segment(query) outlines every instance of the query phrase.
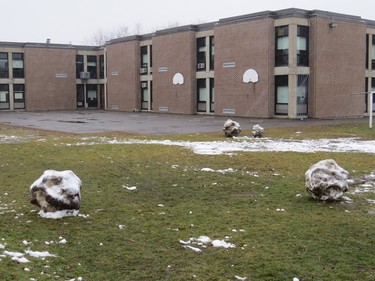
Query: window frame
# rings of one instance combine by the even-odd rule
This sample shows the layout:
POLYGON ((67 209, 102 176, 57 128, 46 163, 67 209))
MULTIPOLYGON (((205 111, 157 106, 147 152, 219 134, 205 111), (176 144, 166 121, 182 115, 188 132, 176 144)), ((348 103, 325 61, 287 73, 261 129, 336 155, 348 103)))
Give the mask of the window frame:
POLYGON ((0 63, 2 60, 4 65, 3 70, 1 67, 0 70, 0 78, 9 78, 9 56, 7 52, 0 52, 0 63), (2 57, 3 56, 5 57, 2 57))
POLYGON ((12 70, 13 78, 24 78, 24 53, 12 53, 12 70), (15 62, 22 62, 22 67, 15 67, 15 62), (20 58, 17 58, 18 57, 20 58))
POLYGON ((288 66, 289 64, 289 28, 288 24, 283 26, 279 26, 275 27, 275 65, 276 67, 283 66, 288 66), (286 49, 279 49, 279 43, 281 38, 288 41, 288 48, 286 49))

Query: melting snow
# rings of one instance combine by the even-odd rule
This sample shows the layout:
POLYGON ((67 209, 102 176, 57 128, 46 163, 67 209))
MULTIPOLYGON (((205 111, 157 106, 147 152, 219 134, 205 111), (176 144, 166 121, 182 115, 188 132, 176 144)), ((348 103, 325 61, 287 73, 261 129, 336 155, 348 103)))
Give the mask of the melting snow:
POLYGON ((356 138, 323 139, 307 140, 279 139, 266 138, 252 139, 247 137, 235 138, 228 141, 198 142, 181 141, 161 140, 140 140, 132 139, 120 140, 101 137, 94 137, 90 138, 85 138, 83 142, 78 142, 74 144, 68 144, 68 146, 75 145, 79 146, 82 145, 109 144, 146 144, 167 145, 180 146, 190 149, 197 154, 215 155, 222 154, 229 154, 240 151, 260 152, 261 151, 274 152, 278 151, 282 152, 286 152, 290 151, 295 152, 312 153, 321 151, 324 152, 355 152, 375 154, 375 141, 369 140, 361 140, 356 138))
POLYGON ((233 244, 229 243, 224 240, 212 240, 210 237, 206 236, 201 236, 197 238, 191 238, 187 241, 182 240, 178 241, 185 246, 182 247, 190 249, 196 252, 201 252, 201 249, 196 247, 190 246, 191 245, 200 246, 204 248, 206 248, 208 244, 214 247, 230 248, 234 248, 237 247, 233 244))
POLYGON ((36 251, 26 250, 25 253, 33 257, 41 258, 48 257, 55 257, 55 255, 53 254, 51 254, 47 251, 36 251))
POLYGON ((40 210, 38 214, 41 216, 39 217, 55 219, 59 219, 65 217, 73 216, 77 216, 79 212, 79 210, 64 210, 52 212, 45 212, 42 210, 40 210))

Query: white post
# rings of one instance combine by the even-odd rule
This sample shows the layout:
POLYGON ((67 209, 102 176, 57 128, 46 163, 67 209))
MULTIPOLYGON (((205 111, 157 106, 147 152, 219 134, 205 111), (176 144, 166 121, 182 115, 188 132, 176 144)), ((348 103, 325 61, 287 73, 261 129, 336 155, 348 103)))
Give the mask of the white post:
POLYGON ((368 105, 369 119, 369 126, 370 130, 372 128, 373 112, 373 101, 374 103, 373 97, 375 93, 375 92, 370 92, 368 99, 369 107, 368 105))

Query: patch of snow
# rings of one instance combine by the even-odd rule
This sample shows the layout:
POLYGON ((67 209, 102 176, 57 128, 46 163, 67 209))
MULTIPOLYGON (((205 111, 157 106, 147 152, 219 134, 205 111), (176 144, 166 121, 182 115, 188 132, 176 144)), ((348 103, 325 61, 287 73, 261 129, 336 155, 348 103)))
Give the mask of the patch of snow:
MULTIPOLYGON (((215 247, 229 248, 233 248, 237 247, 233 244, 229 243, 224 240, 212 240, 210 237, 206 236, 200 236, 197 238, 191 238, 187 241, 181 240, 178 241, 185 246, 183 247, 186 248, 192 249, 190 248, 199 249, 201 252, 201 249, 190 246, 188 245, 196 245, 205 248, 209 245, 215 247)), ((227 237, 226 235, 226 239, 229 239, 228 235, 227 237)))
POLYGON ((281 139, 263 138, 259 139, 239 138, 235 138, 228 141, 198 142, 159 140, 138 140, 134 139, 118 140, 112 140, 108 138, 93 138, 88 139, 91 141, 78 142, 73 145, 79 146, 84 145, 107 144, 147 144, 168 145, 179 146, 191 149, 194 153, 198 154, 213 155, 226 154, 230 155, 231 153, 240 151, 259 152, 263 151, 272 152, 299 152, 304 153, 327 152, 351 152, 375 154, 375 141, 371 140, 361 140, 357 138, 352 138, 301 140, 281 139))
POLYGON ((132 191, 137 189, 137 187, 135 186, 129 186, 131 187, 124 185, 122 185, 122 187, 127 189, 128 190, 132 191))
POLYGON ((235 278, 238 280, 244 281, 248 279, 248 277, 241 277, 236 275, 235 278))
POLYGON ((229 168, 221 170, 216 170, 209 168, 202 168, 201 171, 206 172, 215 172, 224 174, 229 172, 232 173, 230 172, 234 172, 236 171, 232 168, 229 168))
POLYGON ((47 251, 37 251, 25 250, 25 253, 33 257, 40 258, 50 257, 54 257, 57 255, 52 254, 47 251))
POLYGON ((25 263, 30 262, 27 258, 21 257, 12 257, 12 261, 13 260, 19 263, 25 263))
POLYGON ((41 210, 37 213, 41 216, 40 217, 52 219, 59 219, 65 217, 76 216, 79 214, 79 210, 64 210, 52 212, 45 212, 42 210, 41 210))
POLYGON ((198 248, 186 245, 185 244, 184 248, 187 248, 192 250, 196 252, 201 252, 202 250, 198 248))
POLYGON ((217 247, 230 248, 235 248, 236 246, 234 244, 228 243, 223 240, 213 240, 212 243, 213 247, 217 247))

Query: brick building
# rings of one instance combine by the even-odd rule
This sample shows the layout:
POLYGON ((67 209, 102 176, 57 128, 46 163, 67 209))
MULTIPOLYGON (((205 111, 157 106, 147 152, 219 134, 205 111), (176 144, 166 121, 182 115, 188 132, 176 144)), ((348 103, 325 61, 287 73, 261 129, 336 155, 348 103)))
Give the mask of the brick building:
POLYGON ((0 42, 0 110, 71 110, 88 108, 124 111, 146 111, 185 114, 205 114, 263 118, 285 117, 290 118, 334 118, 341 112, 342 116, 350 117, 366 115, 371 96, 365 92, 375 91, 375 21, 365 20, 360 17, 316 10, 287 9, 273 12, 269 11, 222 19, 216 22, 159 30, 154 33, 114 39, 99 47, 47 43, 22 43, 0 42))

